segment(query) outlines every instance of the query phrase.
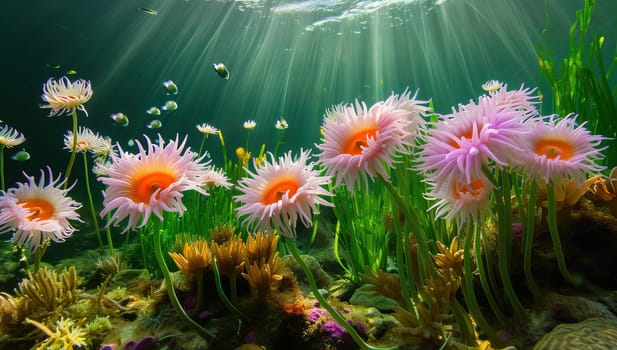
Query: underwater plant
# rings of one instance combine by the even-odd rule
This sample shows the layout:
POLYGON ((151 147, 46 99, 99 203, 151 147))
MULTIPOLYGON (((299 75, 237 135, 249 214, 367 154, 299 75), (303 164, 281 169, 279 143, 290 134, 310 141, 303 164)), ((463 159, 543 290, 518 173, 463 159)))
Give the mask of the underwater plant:
MULTIPOLYGON (((550 14, 546 5, 546 26, 543 31, 544 42, 537 44, 538 61, 540 69, 550 86, 550 92, 552 99, 552 113, 563 115, 575 112, 579 117, 579 121, 588 123, 588 129, 594 134, 598 134, 613 138, 617 138, 617 127, 613 119, 617 112, 617 90, 611 86, 611 76, 617 64, 617 47, 614 54, 607 56, 612 60, 605 65, 603 49, 605 37, 595 32, 592 37, 588 38, 589 30, 593 12, 596 4, 596 0, 585 0, 582 8, 576 11, 575 21, 571 26, 569 32, 569 48, 566 55, 561 58, 555 57, 551 46, 552 42, 549 38, 550 20, 550 14)), ((605 164, 615 164, 617 160, 617 153, 613 148, 605 150, 605 164)))

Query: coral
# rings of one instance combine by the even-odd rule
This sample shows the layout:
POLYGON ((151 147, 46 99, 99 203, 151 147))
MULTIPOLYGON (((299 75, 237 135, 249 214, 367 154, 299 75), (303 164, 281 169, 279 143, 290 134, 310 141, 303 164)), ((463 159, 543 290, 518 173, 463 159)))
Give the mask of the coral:
POLYGON ((395 329, 405 344, 427 343, 435 345, 442 344, 444 339, 442 327, 442 323, 450 318, 450 311, 451 301, 460 286, 461 278, 456 274, 452 268, 446 269, 438 269, 435 275, 429 278, 420 294, 421 302, 416 304, 415 308, 418 316, 401 307, 396 307, 394 316, 401 325, 395 329))
MULTIPOLYGON (((554 187, 556 207, 558 211, 562 209, 574 206, 587 191, 588 185, 587 183, 581 186, 572 180, 563 181, 565 182, 555 184, 554 187)), ((538 182, 538 191, 537 204, 542 206, 548 208, 547 186, 545 182, 538 182)))
POLYGON ((224 225, 220 225, 209 230, 210 239, 218 244, 222 244, 226 242, 231 240, 235 234, 235 227, 231 225, 226 224, 224 225))
POLYGON ((81 291, 78 287, 80 280, 77 275, 75 268, 72 266, 59 273, 45 267, 40 268, 37 272, 33 273, 29 272, 28 277, 19 283, 16 293, 18 297, 23 297, 29 305, 33 313, 42 312, 55 312, 58 307, 64 307, 75 303, 81 291))
POLYGON ((83 330, 87 336, 88 343, 89 342, 91 346, 95 343, 99 343, 113 328, 111 323, 109 317, 95 316, 93 320, 87 323, 83 326, 83 330))
POLYGON ((223 276, 232 277, 239 276, 243 270, 245 262, 244 255, 244 243, 240 237, 229 240, 223 243, 213 242, 211 248, 212 253, 216 256, 216 263, 221 275, 223 276))
POLYGON ((585 184, 589 194, 596 199, 604 201, 613 215, 613 216, 617 217, 617 167, 614 167, 608 176, 595 176, 587 180, 585 184))
POLYGON ((118 272, 127 266, 122 262, 120 254, 116 254, 112 255, 106 255, 99 257, 96 263, 96 270, 102 272, 107 275, 115 276, 118 272))
POLYGON ((360 278, 369 285, 366 290, 373 292, 373 295, 380 295, 391 299, 395 301, 403 308, 406 304, 401 293, 401 285, 397 275, 387 273, 381 270, 377 270, 376 272, 368 271, 368 274, 359 274, 360 278))
POLYGON ((154 348, 157 342, 156 338, 152 336, 147 336, 137 341, 130 341, 123 345, 122 349, 125 350, 146 350, 154 348))
POLYGON ((87 345, 85 336, 86 336, 84 329, 78 325, 76 325, 74 321, 70 319, 61 319, 57 321, 55 331, 53 331, 45 325, 37 321, 26 318, 26 322, 38 328, 46 334, 47 338, 39 344, 36 350, 55 350, 74 349, 74 347, 83 347, 87 345))
POLYGON ((26 299, 23 297, 14 297, 8 294, 4 293, 0 293, 0 325, 3 325, 0 329, 6 326, 12 326, 19 325, 25 318, 28 312, 27 308, 26 299))
POLYGON ((533 350, 556 349, 612 349, 617 342, 617 322, 611 320, 600 318, 591 318, 582 322, 567 324, 561 324, 548 333, 534 346, 533 350))
POLYGON ((260 262, 262 259, 269 260, 276 250, 277 244, 280 237, 271 233, 267 233, 257 232, 254 236, 250 235, 247 239, 245 245, 245 254, 249 264, 256 262, 260 262))
POLYGON ((210 267, 212 255, 207 241, 201 239, 191 242, 185 242, 182 254, 171 252, 169 254, 172 258, 181 272, 185 274, 190 275, 204 270, 210 267))
MULTIPOLYGON (((257 293, 259 300, 265 300, 266 296, 270 294, 271 290, 276 284, 282 280, 282 274, 288 259, 284 258, 281 262, 278 252, 274 252, 267 261, 263 258, 258 262, 247 263, 245 266, 247 273, 242 273, 242 277, 247 280, 251 289, 257 293)), ((275 239, 273 243, 277 243, 275 239)))
POLYGON ((451 268, 460 276, 462 276, 463 264, 463 250, 458 248, 458 239, 454 238, 450 245, 449 249, 442 243, 438 241, 436 243, 439 253, 434 256, 433 258, 435 265, 439 268, 446 269, 451 268))

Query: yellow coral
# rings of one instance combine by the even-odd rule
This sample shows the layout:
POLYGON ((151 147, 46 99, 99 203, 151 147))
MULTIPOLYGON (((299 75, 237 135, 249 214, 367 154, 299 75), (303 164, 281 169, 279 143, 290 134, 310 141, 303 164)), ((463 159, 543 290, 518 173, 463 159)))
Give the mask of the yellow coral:
POLYGON ((186 242, 184 246, 182 254, 171 252, 169 254, 174 261, 181 272, 190 275, 210 267, 212 255, 208 243, 204 240, 198 240, 193 242, 186 242))
POLYGON ((27 278, 20 282, 16 291, 17 296, 26 298, 26 302, 35 310, 32 311, 54 312, 59 306, 67 306, 75 303, 81 291, 78 287, 80 280, 77 275, 75 268, 72 266, 59 273, 45 267, 43 267, 33 274, 30 271, 27 278))
POLYGON ((222 244, 230 240, 234 237, 236 227, 231 225, 225 224, 224 225, 220 225, 209 230, 210 239, 214 242, 219 243, 217 244, 222 244))
POLYGON ((55 332, 40 322, 26 318, 25 322, 26 322, 38 328, 47 335, 47 339, 46 339, 40 343, 36 350, 57 350, 74 349, 74 347, 82 347, 86 346, 85 331, 79 325, 75 325, 75 321, 68 319, 63 319, 57 320, 55 332))
POLYGON ((260 262, 255 262, 245 265, 247 273, 242 273, 242 277, 247 280, 252 291, 256 292, 260 300, 263 300, 271 291, 272 287, 276 286, 276 283, 282 280, 282 273, 287 262, 287 257, 281 261, 278 252, 274 252, 268 261, 262 258, 260 262))
MULTIPOLYGON (((587 191, 587 184, 581 186, 572 180, 563 180, 565 181, 554 185, 556 208, 558 210, 565 208, 574 206, 578 201, 587 191)), ((538 189, 539 191, 537 201, 539 204, 546 208, 548 207, 547 194, 547 186, 545 182, 538 182, 538 189)))
POLYGON ((221 244, 213 243, 211 247, 212 252, 215 256, 218 269, 221 275, 229 277, 240 276, 245 263, 244 254, 244 243, 240 237, 238 237, 221 244))
POLYGON ((279 238, 279 236, 269 233, 256 232, 255 236, 250 235, 247 239, 245 246, 245 253, 249 264, 256 262, 260 262, 262 259, 269 260, 270 258, 276 250, 277 245, 279 238))
POLYGON ((463 264, 463 250, 458 248, 458 239, 455 237, 450 245, 449 249, 442 243, 438 241, 436 243, 439 253, 434 256, 433 259, 436 266, 443 269, 451 268, 460 276, 462 276, 463 264))
POLYGON ((400 306, 404 307, 406 304, 400 290, 402 290, 398 276, 387 273, 381 270, 377 270, 376 272, 370 271, 366 274, 359 274, 359 277, 366 283, 371 286, 367 286, 367 291, 373 291, 373 295, 380 295, 392 299, 397 302, 400 306))

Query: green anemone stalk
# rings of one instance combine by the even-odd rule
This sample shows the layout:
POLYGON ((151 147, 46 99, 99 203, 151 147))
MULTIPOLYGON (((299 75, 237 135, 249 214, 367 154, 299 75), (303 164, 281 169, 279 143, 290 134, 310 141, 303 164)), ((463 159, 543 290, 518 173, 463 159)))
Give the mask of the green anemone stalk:
POLYGON ((527 221, 523 229, 523 268, 528 288, 536 299, 540 296, 540 291, 533 277, 531 269, 531 262, 533 251, 533 241, 535 230, 535 221, 536 217, 535 212, 536 208, 537 188, 537 181, 531 181, 530 185, 528 203, 528 207, 526 213, 527 217, 527 221))
POLYGON ((348 323, 342 315, 330 305, 324 296, 320 293, 311 270, 301 257, 299 252, 295 244, 292 239, 286 236, 282 236, 287 248, 306 275, 311 289, 315 298, 319 301, 321 307, 325 308, 336 321, 340 325, 344 328, 360 348, 364 350, 381 349, 383 350, 398 349, 398 346, 387 347, 383 348, 372 346, 365 342, 352 325, 348 323))
POLYGON ((0 190, 4 191, 6 190, 5 185, 4 166, 4 153, 5 145, 0 145, 0 190))
POLYGON ((463 254, 464 258, 463 282, 461 285, 465 301, 466 301, 467 307, 471 316, 476 323, 483 331, 491 341, 496 339, 496 332, 494 329, 486 319, 479 305, 474 288, 473 283, 472 258, 471 245, 473 238, 472 232, 468 232, 464 242, 463 254))
POLYGON ((154 251, 157 262, 163 275, 165 286, 167 290, 170 301, 181 319, 201 337, 209 343, 213 341, 216 336, 202 327, 188 316, 184 310, 176 294, 170 274, 170 273, 164 259, 161 246, 161 220, 155 219, 153 224, 154 244, 154 251))
POLYGON ((69 180, 73 165, 75 161, 76 156, 77 134, 77 115, 76 111, 72 111, 72 131, 73 139, 70 159, 65 172, 65 177, 66 181, 64 185, 64 189, 68 189, 69 180))
MULTIPOLYGON (((227 298, 222 287, 221 278, 216 261, 216 257, 214 255, 212 258, 212 266, 215 279, 215 283, 216 289, 220 299, 227 308, 235 314, 241 318, 245 318, 245 316, 241 313, 239 309, 235 307, 234 303, 227 298)), ((235 285, 232 287, 235 288, 235 285)))
POLYGON ((207 133, 204 133, 202 137, 201 144, 200 142, 200 147, 198 152, 198 156, 201 156, 202 154, 203 149, 208 135, 207 133))
POLYGON ((559 270, 563 277, 569 282, 575 285, 579 285, 583 282, 583 278, 580 276, 574 276, 567 269, 558 230, 556 214, 556 205, 554 189, 554 185, 550 182, 547 186, 548 208, 548 223, 550 235, 552 240, 559 270))
MULTIPOLYGON (((84 170, 84 174, 86 186, 92 218, 95 228, 100 247, 104 250, 104 246, 101 235, 100 228, 94 205, 93 197, 92 197, 90 184, 89 177, 89 172, 87 156, 87 152, 82 152, 83 156, 84 170)), ((110 241, 110 256, 113 256, 113 248, 110 241)))
POLYGON ((511 277, 511 261, 512 239, 512 219, 511 196, 510 174, 505 171, 502 175, 502 186, 497 196, 498 220, 499 220, 497 241, 498 247, 498 268, 503 285, 504 291, 512 307, 514 313, 519 319, 523 319, 527 316, 525 310, 513 288, 511 277))

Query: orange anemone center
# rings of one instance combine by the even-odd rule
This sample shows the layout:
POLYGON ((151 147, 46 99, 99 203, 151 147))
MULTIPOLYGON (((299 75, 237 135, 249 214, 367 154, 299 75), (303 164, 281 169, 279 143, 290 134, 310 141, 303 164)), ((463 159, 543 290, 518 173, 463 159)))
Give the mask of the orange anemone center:
POLYGON ((271 182, 265 189, 262 194, 261 199, 261 203, 265 205, 273 204, 279 201, 285 193, 288 193, 288 197, 292 197, 297 191, 300 185, 296 179, 290 176, 285 176, 271 182))
POLYGON ((573 146, 569 143, 565 141, 557 139, 545 139, 539 141, 535 146, 534 150, 536 154, 545 156, 549 159, 554 159, 558 157, 562 160, 568 160, 575 154, 575 150, 573 146))
POLYGON ((449 144, 453 147, 459 149, 460 147, 459 140, 461 140, 464 138, 467 140, 471 140, 473 136, 473 131, 474 130, 470 129, 460 135, 455 139, 450 140, 450 142, 449 144))
POLYGON ((148 204, 153 193, 158 189, 162 189, 167 188, 170 184, 174 182, 175 178, 172 174, 161 172, 151 172, 137 179, 134 183, 132 194, 132 198, 135 202, 148 204))
POLYGON ((470 194, 475 197, 480 195, 481 191, 485 186, 483 179, 477 179, 468 184, 461 183, 455 180, 451 186, 451 193, 455 200, 461 199, 461 194, 465 193, 466 194, 470 194))
POLYGON ((371 138, 375 139, 378 129, 375 125, 371 125, 359 129, 349 136, 342 146, 342 153, 353 155, 358 155, 362 153, 362 147, 366 147, 368 144, 368 139, 371 138))
POLYGON ((33 198, 20 201, 16 202, 32 212, 27 218, 29 220, 47 220, 53 217, 54 211, 54 206, 46 200, 38 198, 33 198))

